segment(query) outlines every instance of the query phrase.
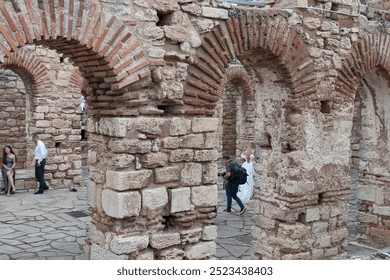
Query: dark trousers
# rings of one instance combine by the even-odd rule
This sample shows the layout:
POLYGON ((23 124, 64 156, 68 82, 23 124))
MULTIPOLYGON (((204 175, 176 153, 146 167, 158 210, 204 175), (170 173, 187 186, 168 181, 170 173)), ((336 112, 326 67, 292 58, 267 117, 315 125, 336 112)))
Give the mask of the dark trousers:
POLYGON ((227 211, 231 211, 232 201, 233 198, 237 203, 239 206, 241 210, 245 207, 244 206, 240 199, 237 195, 238 191, 238 186, 235 186, 231 184, 228 182, 225 187, 227 199, 227 211))
POLYGON ((43 159, 40 164, 41 165, 38 165, 38 161, 36 161, 35 168, 35 174, 36 178, 39 183, 39 190, 43 190, 48 187, 47 186, 44 180, 44 170, 46 162, 45 159, 43 159))

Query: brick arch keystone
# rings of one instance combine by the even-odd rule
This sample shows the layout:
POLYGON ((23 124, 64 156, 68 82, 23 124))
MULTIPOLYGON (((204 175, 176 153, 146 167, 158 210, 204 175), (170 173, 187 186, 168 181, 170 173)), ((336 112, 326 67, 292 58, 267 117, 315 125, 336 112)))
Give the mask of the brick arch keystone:
POLYGON ((150 75, 149 62, 143 51, 141 42, 131 34, 136 22, 132 20, 123 21, 106 11, 105 6, 97 1, 87 0, 50 0, 46 1, 38 0, 22 0, 20 1, 0 1, 0 58, 9 57, 20 48, 27 44, 43 45, 64 54, 65 57, 69 57, 84 75, 96 95, 104 95, 110 92, 116 92, 150 75))
POLYGON ((52 89, 52 84, 51 79, 46 67, 38 57, 34 53, 23 50, 19 50, 11 55, 10 57, 5 59, 3 63, 0 64, 0 68, 5 69, 9 69, 13 71, 19 75, 27 88, 31 87, 32 93, 35 94, 41 92, 47 91, 52 89))
POLYGON ((365 75, 371 70, 379 66, 384 68, 388 73, 390 70, 390 36, 383 33, 376 33, 374 34, 370 34, 365 36, 354 45, 349 55, 344 60, 340 69, 338 69, 338 75, 335 84, 335 95, 336 93, 335 102, 338 103, 349 103, 354 101, 356 93, 365 75))
POLYGON ((269 15, 256 10, 238 10, 236 14, 228 19, 202 38, 202 42, 189 66, 187 79, 184 83, 184 93, 183 102, 185 106, 185 113, 192 115, 200 114, 213 115, 215 103, 220 99, 221 90, 224 86, 225 76, 228 70, 229 63, 240 56, 257 49, 264 49, 270 52, 279 59, 280 66, 287 75, 287 82, 292 90, 291 102, 298 102, 315 96, 317 80, 314 74, 314 64, 306 45, 295 27, 290 27, 286 18, 280 15, 269 15))

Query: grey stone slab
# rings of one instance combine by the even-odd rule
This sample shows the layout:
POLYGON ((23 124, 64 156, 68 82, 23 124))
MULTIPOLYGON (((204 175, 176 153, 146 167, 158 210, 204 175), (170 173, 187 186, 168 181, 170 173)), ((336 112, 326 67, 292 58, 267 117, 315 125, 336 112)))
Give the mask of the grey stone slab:
POLYGON ((25 242, 29 244, 39 242, 45 240, 41 237, 32 237, 24 239, 24 243, 25 242))
POLYGON ((53 240, 60 239, 67 237, 68 235, 62 232, 52 232, 54 233, 47 234, 45 237, 45 239, 49 240, 53 240))
POLYGON ((35 247, 39 247, 47 245, 51 243, 53 241, 51 240, 42 240, 44 241, 34 242, 36 243, 31 243, 31 246, 35 247))
POLYGON ((81 253, 81 250, 79 244, 75 243, 70 243, 66 242, 64 243, 56 242, 52 242, 51 245, 53 248, 64 251, 72 253, 77 254, 81 253))
POLYGON ((247 252, 249 248, 249 246, 240 246, 234 245, 222 244, 220 245, 234 256, 234 257, 239 258, 247 252))
POLYGON ((25 252, 21 253, 11 255, 11 258, 14 259, 35 259, 36 257, 37 256, 33 253, 25 252))
POLYGON ((0 237, 6 235, 10 233, 15 232, 15 230, 11 228, 7 227, 8 228, 0 228, 0 237))
POLYGON ((23 252, 23 249, 21 248, 19 248, 15 246, 6 245, 2 245, 1 247, 0 245, 0 254, 5 254, 9 255, 18 253, 23 252))
POLYGON ((33 217, 38 216, 45 214, 45 212, 40 210, 32 209, 28 210, 13 211, 15 212, 13 213, 17 216, 29 217, 29 216, 33 217))
POLYGON ((13 230, 14 229, 17 231, 23 232, 28 234, 33 233, 37 233, 41 231, 37 228, 32 226, 24 225, 15 225, 17 226, 13 226, 13 230))
POLYGON ((3 236, 0 238, 4 240, 3 241, 7 242, 6 240, 10 239, 14 239, 19 238, 23 236, 26 236, 27 234, 23 232, 15 232, 17 231, 14 232, 3 236))

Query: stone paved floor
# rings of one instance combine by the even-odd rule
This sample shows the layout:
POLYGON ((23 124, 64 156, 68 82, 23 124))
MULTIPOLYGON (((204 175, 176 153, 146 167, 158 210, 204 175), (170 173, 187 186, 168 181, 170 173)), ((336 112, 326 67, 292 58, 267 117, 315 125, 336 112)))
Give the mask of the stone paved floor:
POLYGON ((226 198, 225 191, 221 190, 218 193, 218 206, 216 224, 218 227, 218 237, 216 241, 217 245, 216 259, 226 260, 239 259, 251 259, 252 253, 253 255, 251 243, 253 239, 251 235, 251 228, 253 224, 252 218, 253 214, 252 200, 245 204, 248 210, 243 215, 239 215, 240 208, 233 199, 232 209, 232 213, 223 212, 226 208, 226 198))
POLYGON ((85 188, 81 188, 76 192, 70 192, 69 189, 51 190, 45 191, 44 195, 34 195, 33 192, 19 192, 9 197, 0 194, 0 259, 59 259, 63 260, 72 259, 85 259, 83 247, 85 245, 86 233, 86 222, 90 221, 90 217, 84 214, 88 214, 86 202, 86 192, 85 188), (77 214, 82 217, 75 217, 68 214, 70 213, 77 214))
MULTIPOLYGON (((90 221, 87 210, 85 188, 81 188, 76 192, 71 192, 67 189, 45 191, 44 195, 35 195, 31 192, 20 192, 9 197, 0 194, 0 260, 17 259, 58 259, 62 260, 75 259, 85 259, 84 248, 86 236, 86 223, 90 221), (68 213, 81 215, 73 216, 68 213)), ((253 209, 252 202, 247 203, 248 210, 240 217, 239 208, 233 201, 232 213, 222 212, 226 207, 226 197, 224 191, 220 190, 219 194, 217 223, 218 229, 217 248, 216 259, 251 259, 252 251, 251 241, 252 242, 251 232, 253 209)), ((348 258, 355 259, 384 259, 383 255, 379 256, 380 251, 351 241, 349 248, 348 258)), ((390 258, 390 247, 384 255, 390 258)))

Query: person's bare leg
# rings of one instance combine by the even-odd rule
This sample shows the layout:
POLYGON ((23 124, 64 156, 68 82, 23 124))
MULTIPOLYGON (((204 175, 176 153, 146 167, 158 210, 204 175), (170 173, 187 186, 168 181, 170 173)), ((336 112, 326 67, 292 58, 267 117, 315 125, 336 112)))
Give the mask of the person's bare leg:
POLYGON ((13 172, 9 172, 7 173, 8 179, 9 184, 8 193, 10 193, 10 189, 12 186, 12 192, 16 191, 15 190, 15 187, 13 179, 13 172))

